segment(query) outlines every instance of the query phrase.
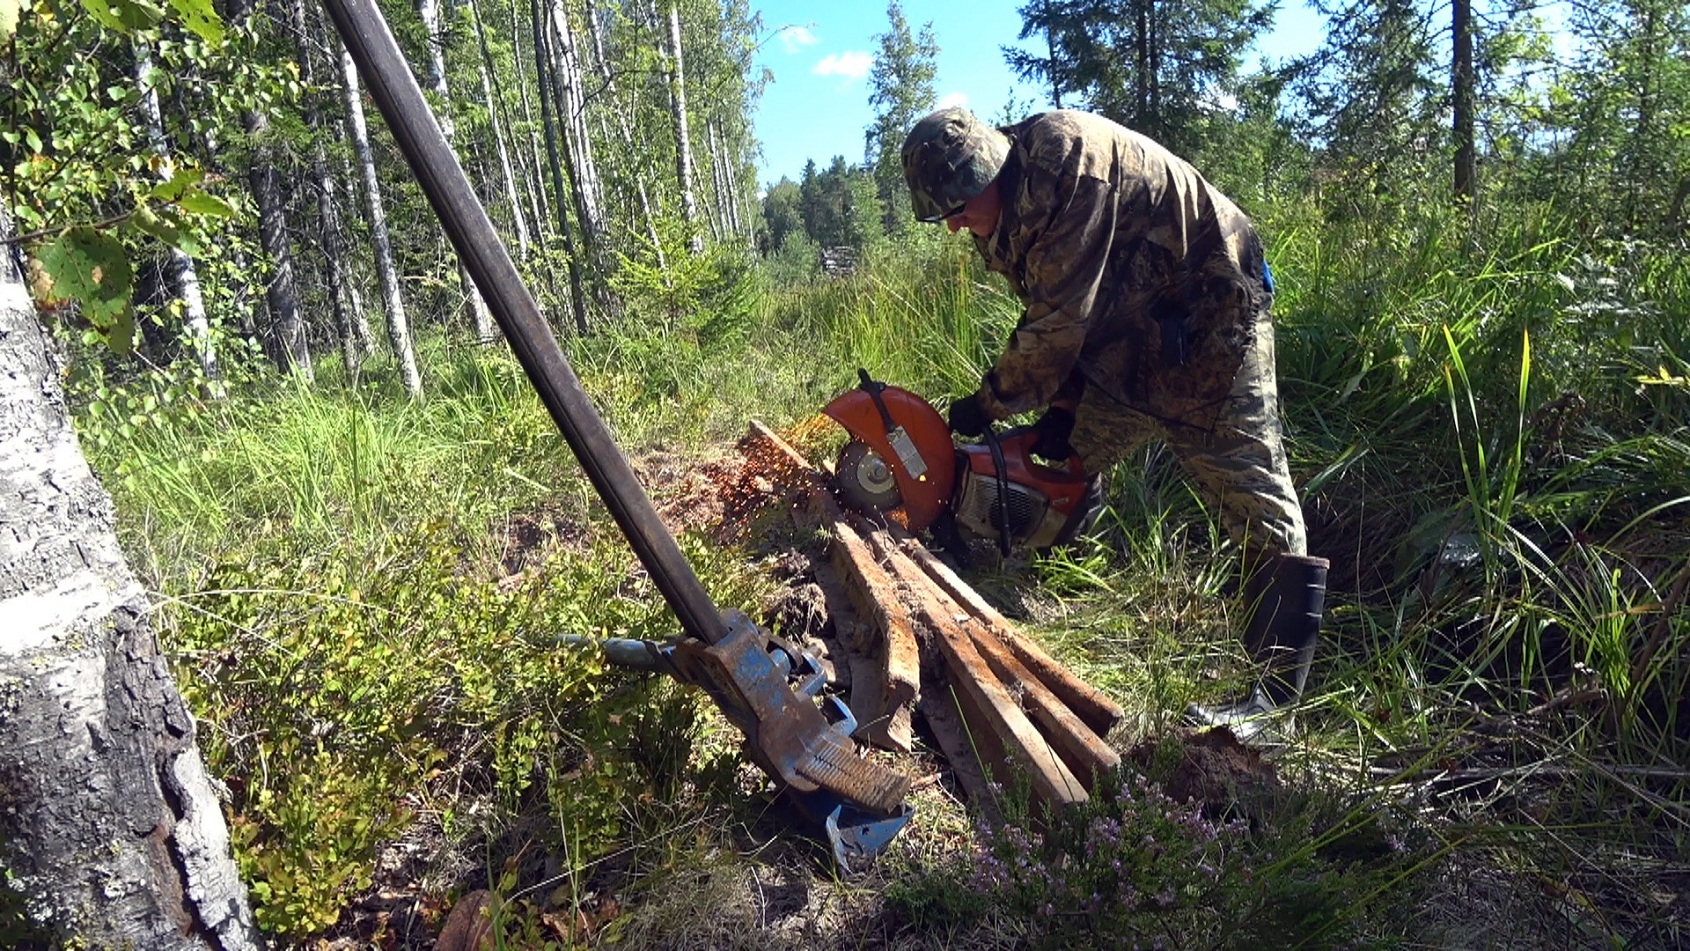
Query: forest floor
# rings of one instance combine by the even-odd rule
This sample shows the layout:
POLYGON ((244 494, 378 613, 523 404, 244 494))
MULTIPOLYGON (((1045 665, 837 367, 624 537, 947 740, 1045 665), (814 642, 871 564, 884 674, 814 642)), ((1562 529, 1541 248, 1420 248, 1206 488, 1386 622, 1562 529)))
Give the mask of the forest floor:
MULTIPOLYGON (((535 827, 506 826, 493 837, 448 835, 437 812, 417 808, 411 825, 382 851, 371 887, 353 901, 339 928, 314 946, 322 949, 472 947, 449 935, 454 906, 465 921, 479 914, 501 919, 501 937, 483 947, 790 948, 1014 948, 1041 944, 1028 922, 1003 909, 986 909, 977 920, 943 925, 915 920, 933 869, 974 863, 990 846, 951 769, 926 732, 918 731, 916 751, 908 755, 875 754, 911 778, 914 819, 875 866, 852 876, 840 876, 819 837, 775 794, 760 770, 738 760, 730 800, 697 788, 685 788, 662 810, 671 823, 594 862, 580 863, 537 843, 549 841, 543 803, 535 812, 535 827)), ((1634 880, 1549 881, 1528 868, 1510 867, 1503 852, 1478 847, 1439 849, 1400 886, 1415 896, 1404 909, 1414 921, 1397 930, 1403 947, 1608 947, 1616 917, 1654 916, 1656 934, 1690 934, 1690 869, 1655 868, 1641 891, 1634 880)), ((725 448, 703 458, 651 452, 632 461, 673 533, 697 533, 744 550, 775 582, 759 623, 782 631, 824 659, 837 650, 825 600, 806 568, 822 555, 825 538, 795 527, 774 494, 744 491, 743 460, 725 448)), ((1238 745, 1227 732, 1180 733, 1178 767, 1160 772, 1171 798, 1204 802, 1210 814, 1243 814, 1259 824, 1296 789, 1352 783, 1357 772, 1315 752, 1276 763, 1238 745)), ((554 512, 533 512, 508 522, 502 570, 517 574, 543 547, 578 545, 582 530, 554 512)), ((712 707, 700 702, 695 766, 736 748, 736 733, 712 707)), ((1147 770, 1167 739, 1118 729, 1110 739, 1131 769, 1147 770)), ((1020 616, 1038 613, 1036 590, 1004 609, 1020 616)), ((476 803, 458 802, 459 814, 475 815, 476 803)), ((1449 825, 1447 815, 1426 817, 1429 825, 1449 825)), ((452 801, 454 790, 440 789, 437 801, 452 801)), ((1642 940, 1635 947, 1671 947, 1642 940)))

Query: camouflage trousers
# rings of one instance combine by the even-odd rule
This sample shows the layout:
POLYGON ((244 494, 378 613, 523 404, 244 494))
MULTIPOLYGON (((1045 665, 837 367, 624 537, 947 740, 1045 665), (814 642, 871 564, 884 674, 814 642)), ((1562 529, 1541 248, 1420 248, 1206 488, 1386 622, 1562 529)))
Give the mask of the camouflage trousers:
POLYGON ((1089 473, 1103 473, 1148 441, 1159 440, 1173 450, 1183 469, 1212 504, 1218 505, 1225 529, 1250 562, 1267 553, 1308 554, 1303 513, 1289 474, 1280 423, 1271 317, 1264 311, 1257 320, 1255 346, 1248 352, 1212 430, 1161 419, 1129 407, 1103 394, 1099 387, 1088 385, 1075 412, 1075 428, 1070 440, 1089 473))

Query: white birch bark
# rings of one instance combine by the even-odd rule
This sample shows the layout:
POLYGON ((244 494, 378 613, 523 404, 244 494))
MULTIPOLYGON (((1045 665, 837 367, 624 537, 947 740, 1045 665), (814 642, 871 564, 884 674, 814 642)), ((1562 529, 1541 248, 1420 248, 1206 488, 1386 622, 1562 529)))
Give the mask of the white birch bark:
MULTIPOLYGON (((441 9, 439 0, 416 0, 416 8, 425 28, 428 63, 427 86, 436 96, 435 117, 449 144, 455 141, 455 123, 452 117, 445 52, 446 38, 441 26, 441 9)), ((453 254, 462 291, 471 311, 471 323, 478 342, 486 345, 497 338, 496 326, 489 310, 462 261, 453 250, 453 254)))
MULTIPOLYGON (((166 276, 172 292, 182 303, 188 336, 206 382, 206 395, 212 400, 222 400, 226 395, 196 265, 191 256, 178 247, 170 246, 166 276)), ((151 47, 145 40, 137 40, 134 45, 136 82, 141 98, 142 111, 150 144, 159 161, 157 170, 161 180, 168 181, 174 176, 174 164, 170 147, 165 134, 157 89, 150 80, 153 69, 151 47)))
POLYGON ((116 541, 112 503, 84 460, 31 299, 9 254, 0 253, 0 619, 0 695, 5 711, 0 726, 0 870, 34 925, 64 947, 240 950, 260 948, 260 939, 230 848, 227 826, 195 741, 196 727, 159 652, 144 595, 116 541))
POLYGON ((695 256, 703 251, 703 237, 699 227, 685 89, 683 48, 678 4, 670 1, 667 17, 667 45, 665 58, 668 65, 671 116, 677 147, 677 178, 681 195, 682 213, 688 235, 689 248, 695 256))
POLYGON ((361 173, 364 202, 374 247, 377 274, 382 294, 389 339, 407 393, 414 398, 421 398, 423 391, 385 217, 385 212, 362 104, 358 73, 351 55, 341 43, 341 63, 342 85, 348 131, 361 173))
POLYGON ((503 183, 522 259, 527 259, 531 239, 528 224, 518 192, 506 135, 502 126, 503 98, 498 94, 493 76, 493 64, 478 3, 474 0, 469 4, 480 53, 479 70, 483 93, 489 113, 489 118, 503 177, 503 183))
POLYGON ((323 257, 325 281, 347 384, 356 385, 364 354, 348 305, 347 279, 334 178, 327 160, 324 124, 320 107, 314 50, 321 35, 311 29, 306 16, 306 0, 291 0, 290 13, 302 85, 305 91, 303 103, 306 126, 311 132, 311 173, 315 183, 319 250, 323 257))
POLYGON ((552 37, 555 43, 555 72, 559 116, 579 206, 577 217, 587 243, 592 247, 600 246, 605 228, 602 184, 596 168, 590 134, 582 71, 576 43, 563 0, 550 0, 548 7, 552 37))
MULTIPOLYGON (((636 170, 632 175, 637 199, 649 242, 654 252, 659 270, 667 283, 669 273, 666 256, 656 222, 656 217, 645 181, 644 168, 636 170)), ((601 82, 604 95, 614 102, 619 99, 618 88, 606 56, 593 0, 587 0, 589 28, 587 32, 592 42, 593 60, 601 82)), ((629 103, 623 107, 611 110, 616 118, 620 142, 625 155, 639 163, 647 150, 637 148, 629 117, 636 104, 629 103)))

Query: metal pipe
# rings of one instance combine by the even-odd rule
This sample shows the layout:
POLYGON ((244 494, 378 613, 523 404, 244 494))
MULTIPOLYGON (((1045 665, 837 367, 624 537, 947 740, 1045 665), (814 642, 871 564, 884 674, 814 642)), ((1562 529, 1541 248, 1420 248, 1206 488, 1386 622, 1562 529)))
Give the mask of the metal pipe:
POLYGON ((399 146, 463 263, 492 311, 524 370, 598 493, 688 635, 714 645, 727 635, 725 622, 650 501, 584 390, 516 269, 436 121, 374 0, 323 0, 326 7, 399 146))

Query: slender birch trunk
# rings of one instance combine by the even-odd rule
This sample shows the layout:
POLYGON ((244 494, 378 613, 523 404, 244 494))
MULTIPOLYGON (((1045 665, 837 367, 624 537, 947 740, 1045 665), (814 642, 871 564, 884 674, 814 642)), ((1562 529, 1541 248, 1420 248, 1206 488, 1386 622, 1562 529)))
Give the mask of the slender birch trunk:
POLYGON ((549 0, 551 36, 555 41, 554 74, 560 124, 578 204, 577 215, 588 247, 595 249, 601 243, 604 230, 602 184, 596 168, 589 129, 583 77, 578 51, 563 0, 549 0))
POLYGON ((422 398, 423 392, 408 321, 400 291, 400 282, 395 264, 372 150, 369 139, 356 66, 349 52, 340 43, 342 83, 347 119, 347 128, 361 172, 365 206, 374 247, 377 274, 382 294, 390 343, 406 389, 411 398, 422 398))
MULTIPOLYGON (((525 178, 530 200, 533 205, 534 226, 538 232, 550 218, 549 201, 542 178, 545 163, 542 159, 542 146, 534 118, 528 83, 523 80, 523 74, 519 67, 516 73, 518 80, 517 84, 523 115, 524 125, 528 132, 528 157, 525 163, 527 173, 525 178)), ((509 8, 514 62, 520 64, 525 60, 520 46, 521 34, 517 0, 509 0, 509 8)), ((542 41, 536 28, 532 39, 537 48, 542 41)), ((538 64, 541 60, 536 56, 534 61, 538 64)), ((540 79, 543 90, 543 75, 540 79)))
POLYGON ((703 251, 703 237, 699 228, 697 202, 693 180, 693 163, 686 101, 684 71, 684 58, 678 4, 670 1, 667 18, 667 46, 665 50, 671 115, 677 147, 677 179, 680 190, 683 219, 688 233, 689 249, 695 256, 703 251))
POLYGON ((583 75, 576 41, 569 23, 563 0, 549 0, 550 42, 555 41, 555 48, 547 59, 553 65, 552 80, 560 128, 582 236, 582 251, 593 272, 592 290, 602 310, 613 315, 619 309, 603 278, 611 271, 605 239, 606 228, 603 207, 603 186, 597 171, 589 128, 583 75))
POLYGON ((589 333, 582 270, 572 233, 568 210, 570 204, 560 157, 558 126, 562 123, 554 123, 553 114, 558 100, 552 89, 552 57, 543 23, 541 0, 530 0, 530 7, 539 90, 538 89, 549 169, 553 182, 559 231, 568 265, 571 288, 571 303, 575 316, 578 333, 584 336, 589 333))
MULTIPOLYGON (((642 168, 632 174, 637 198, 649 241, 654 252, 659 270, 667 283, 669 272, 666 256, 656 222, 656 217, 646 184, 642 168)), ((587 0, 589 27, 588 34, 591 39, 595 64, 605 94, 614 102, 618 97, 617 84, 608 64, 599 32, 593 25, 597 20, 593 0, 587 0)), ((626 108, 613 109, 623 152, 637 161, 646 151, 636 147, 629 116, 635 106, 631 104, 626 108)))
POLYGON ((480 53, 479 69, 483 92, 489 112, 489 119, 499 159, 507 201, 517 236, 521 257, 525 260, 529 256, 530 234, 527 219, 518 193, 505 131, 500 122, 505 102, 498 85, 478 3, 474 0, 470 0, 469 4, 480 53))
MULTIPOLYGON (((450 145, 455 141, 455 124, 451 112, 451 101, 445 56, 446 40, 441 24, 441 9, 439 0, 416 0, 416 9, 425 28, 428 65, 426 86, 438 99, 434 110, 438 124, 450 145)), ((448 247, 456 265, 462 291, 471 311, 471 323, 478 342, 485 345, 497 339, 497 328, 491 314, 461 259, 448 247)))
MULTIPOLYGON (((209 399, 222 400, 226 394, 195 262, 185 251, 173 246, 169 250, 169 262, 164 272, 173 295, 182 302, 188 335, 205 380, 205 392, 209 399)), ((157 171, 161 179, 167 181, 174 176, 174 164, 169 144, 165 134, 157 90, 150 80, 153 69, 151 46, 142 39, 134 43, 136 79, 149 141, 159 160, 157 171)))
POLYGON ((312 140, 311 169, 316 188, 318 237, 324 264, 327 292, 348 385, 356 385, 363 355, 349 309, 342 237, 338 223, 339 213, 335 199, 335 182, 328 163, 324 140, 326 136, 319 97, 314 50, 322 34, 310 29, 306 14, 306 0, 292 0, 290 10, 302 85, 306 91, 303 103, 304 118, 312 140))

